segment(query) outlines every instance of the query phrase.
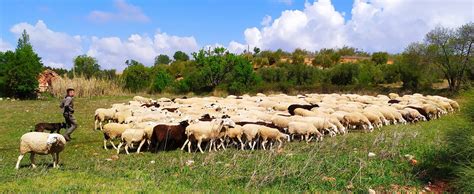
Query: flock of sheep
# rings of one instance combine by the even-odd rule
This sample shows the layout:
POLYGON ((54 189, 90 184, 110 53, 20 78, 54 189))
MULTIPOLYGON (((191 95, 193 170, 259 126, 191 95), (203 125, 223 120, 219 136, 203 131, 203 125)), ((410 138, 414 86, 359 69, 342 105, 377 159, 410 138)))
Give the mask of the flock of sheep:
POLYGON ((283 94, 271 95, 258 94, 254 96, 245 95, 239 96, 191 98, 184 97, 175 99, 162 98, 154 100, 136 95, 129 103, 113 104, 111 108, 98 108, 95 113, 95 129, 100 129, 104 135, 104 150, 109 142, 120 154, 121 148, 125 144, 125 153, 129 153, 128 149, 138 143, 137 153, 146 142, 149 150, 155 151, 181 148, 182 151, 187 147, 189 153, 195 148, 202 152, 201 143, 206 142, 209 151, 235 146, 240 149, 271 148, 275 142, 280 149, 284 141, 291 141, 297 139, 303 140, 309 143, 313 140, 321 141, 325 135, 333 136, 346 133, 350 130, 361 130, 369 132, 385 125, 405 124, 436 119, 450 112, 459 110, 459 106, 456 101, 440 96, 425 96, 418 94, 400 96, 393 93, 386 95, 373 96, 350 94, 311 94, 292 96, 283 94), (113 139, 120 139, 119 145, 115 146, 113 139))

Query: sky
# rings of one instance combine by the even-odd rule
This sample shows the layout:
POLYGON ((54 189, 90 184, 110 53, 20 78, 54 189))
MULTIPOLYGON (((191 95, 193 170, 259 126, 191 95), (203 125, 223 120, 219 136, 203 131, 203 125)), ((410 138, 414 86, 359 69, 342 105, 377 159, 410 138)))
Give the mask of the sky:
POLYGON ((422 41, 426 33, 438 26, 454 28, 474 21, 474 1, 470 0, 157 0, 153 1, 137 0, 69 0, 65 1, 49 0, 0 0, 0 51, 13 50, 23 30, 27 31, 34 49, 40 56, 45 65, 54 67, 71 68, 74 56, 85 54, 96 58, 104 69, 114 68, 120 70, 127 66, 123 63, 128 59, 135 59, 149 66, 153 64, 154 57, 160 54, 172 55, 177 50, 191 53, 203 48, 222 46, 233 52, 238 53, 249 47, 273 50, 280 49, 291 51, 298 48, 314 51, 324 48, 339 48, 343 46, 353 46, 369 52, 384 51, 392 53, 401 52, 411 42, 422 41))

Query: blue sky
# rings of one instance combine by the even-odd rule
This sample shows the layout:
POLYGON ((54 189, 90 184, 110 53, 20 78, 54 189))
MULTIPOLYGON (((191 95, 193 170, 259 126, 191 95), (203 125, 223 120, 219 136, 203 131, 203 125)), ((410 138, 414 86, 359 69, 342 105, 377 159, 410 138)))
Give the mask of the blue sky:
MULTIPOLYGON (((66 1, 48 0, 1 0, 1 35, 6 41, 14 42, 17 37, 9 32, 11 26, 21 22, 34 23, 41 19, 52 29, 59 29, 70 34, 78 34, 90 36, 118 36, 124 38, 134 33, 147 33, 152 34, 157 30, 180 36, 194 36, 202 44, 213 44, 217 42, 243 41, 242 33, 248 26, 259 26, 262 19, 265 15, 276 17, 284 10, 293 9, 303 9, 305 0, 284 1, 280 0, 206 0, 202 1, 186 0, 130 1, 129 3, 139 7, 150 20, 145 22, 125 21, 97 22, 87 17, 91 11, 98 10, 114 12, 114 0, 70 0, 66 1)), ((336 10, 347 13, 345 18, 350 18, 350 13, 353 1, 349 0, 333 0, 336 10)))
POLYGON ((211 46, 222 46, 238 54, 248 47, 257 47, 270 50, 283 49, 290 52, 299 47, 313 52, 322 48, 339 48, 343 46, 353 46, 369 52, 384 51, 395 53, 401 52, 410 43, 423 40, 426 33, 437 26, 454 28, 474 20, 474 1, 470 0, 248 0, 158 0, 154 1, 110 0, 1 0, 0 5, 0 51, 13 50, 23 29, 28 31, 34 48, 43 59, 43 63, 50 66, 70 68, 74 57, 78 55, 85 54, 95 57, 104 68, 124 69, 124 60, 135 59, 147 65, 151 65, 155 56, 159 54, 172 55, 175 51, 180 50, 190 53, 211 46))

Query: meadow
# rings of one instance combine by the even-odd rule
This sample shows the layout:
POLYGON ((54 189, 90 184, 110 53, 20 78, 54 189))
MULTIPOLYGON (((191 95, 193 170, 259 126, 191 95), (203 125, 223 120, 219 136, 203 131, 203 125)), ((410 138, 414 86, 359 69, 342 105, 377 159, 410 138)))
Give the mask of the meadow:
MULTIPOLYGON (((128 155, 120 154, 116 159, 114 150, 103 150, 102 145, 103 134, 93 130, 93 116, 96 108, 109 106, 114 103, 129 101, 133 96, 79 98, 75 100, 76 114, 80 126, 73 135, 73 141, 67 144, 65 151, 60 154, 61 167, 57 169, 51 168, 51 156, 37 156, 38 169, 30 169, 28 155, 22 162, 22 168, 17 171, 14 167, 18 154, 19 139, 21 135, 33 129, 34 124, 40 122, 63 122, 58 99, 15 101, 6 100, 0 101, 0 192, 154 192, 159 191, 190 192, 194 191, 211 192, 247 192, 251 191, 270 192, 280 191, 287 192, 320 191, 360 191, 367 192, 369 188, 378 191, 422 191, 430 183, 441 182, 448 184, 441 189, 448 189, 456 183, 450 181, 454 174, 442 163, 453 141, 446 137, 460 129, 473 130, 472 116, 474 111, 474 90, 462 94, 455 98, 460 103, 462 111, 450 114, 437 120, 408 125, 387 126, 370 133, 351 133, 342 136, 326 137, 322 142, 314 143, 295 142, 287 143, 282 150, 266 151, 262 150, 250 151, 242 151, 231 148, 223 151, 202 154, 198 153, 189 153, 179 150, 155 153, 148 152, 128 155), (417 163, 412 165, 405 157, 406 154, 413 155, 417 163), (368 157, 369 152, 375 153, 375 157, 368 157)), ((469 191, 469 184, 465 190, 469 191)))

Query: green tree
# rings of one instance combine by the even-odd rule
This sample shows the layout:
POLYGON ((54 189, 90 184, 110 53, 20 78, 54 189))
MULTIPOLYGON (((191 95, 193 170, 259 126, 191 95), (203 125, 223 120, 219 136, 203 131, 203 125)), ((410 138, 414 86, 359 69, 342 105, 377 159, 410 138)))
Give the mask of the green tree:
POLYGON ((341 57, 340 54, 333 49, 321 49, 315 56, 313 60, 312 61, 313 66, 320 66, 324 68, 328 68, 338 63, 341 57))
POLYGON ((155 66, 157 65, 166 64, 166 65, 170 64, 171 60, 169 56, 164 54, 162 54, 158 55, 156 58, 155 56, 155 60, 154 64, 155 66))
POLYGON ((15 52, 10 51, 0 54, 0 89, 2 89, 2 95, 16 97, 24 99, 27 98, 32 98, 36 97, 36 91, 38 87, 38 82, 37 77, 43 68, 43 64, 41 62, 41 58, 35 53, 29 40, 29 36, 25 29, 18 41, 18 44, 15 52))
POLYGON ((357 64, 347 63, 343 63, 335 66, 330 70, 330 76, 329 78, 332 84, 341 85, 347 85, 356 83, 358 75, 359 75, 359 65, 357 64))
POLYGON ((385 64, 387 63, 388 59, 389 56, 387 52, 375 52, 374 54, 373 52, 371 59, 376 65, 380 65, 385 64))
POLYGON ((457 29, 453 29, 438 27, 433 30, 426 35, 426 41, 433 56, 435 62, 439 67, 443 73, 445 78, 448 82, 450 91, 459 90, 462 83, 463 83, 469 69, 474 65, 473 58, 474 28, 474 23, 471 22, 462 26, 457 29))
POLYGON ((124 87, 128 89, 132 92, 136 92, 143 91, 149 87, 151 82, 150 83, 150 78, 149 74, 150 70, 142 64, 134 60, 127 60, 126 63, 128 66, 124 70, 122 76, 122 78, 124 82, 124 87))
POLYGON ((292 64, 304 64, 305 60, 305 58, 307 55, 308 54, 307 51, 300 49, 295 49, 294 53, 293 51, 291 58, 292 56, 292 64))
POLYGON ((171 84, 172 84, 173 80, 172 76, 164 69, 163 68, 159 68, 153 77, 154 77, 152 85, 152 91, 155 92, 161 92, 167 87, 171 84))
POLYGON ((74 73, 77 75, 81 75, 88 79, 89 79, 95 75, 100 73, 100 66, 95 58, 85 55, 80 55, 75 58, 74 59, 74 73))
POLYGON ((231 94, 241 94, 248 91, 259 82, 259 78, 258 77, 254 71, 252 66, 248 60, 247 60, 241 56, 231 56, 235 59, 232 60, 234 64, 233 63, 233 68, 227 80, 229 83, 228 89, 231 94))
POLYGON ((260 48, 256 47, 253 48, 254 56, 255 56, 259 54, 260 52, 260 48))
POLYGON ((410 89, 415 89, 419 87, 424 68, 428 65, 428 62, 426 56, 427 49, 426 45, 419 43, 411 43, 405 50, 402 54, 400 59, 395 65, 397 65, 399 69, 401 81, 403 82, 403 87, 410 89))
POLYGON ((181 51, 176 51, 173 56, 174 60, 177 61, 187 61, 189 60, 189 56, 185 53, 181 51))

